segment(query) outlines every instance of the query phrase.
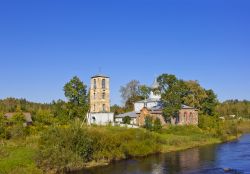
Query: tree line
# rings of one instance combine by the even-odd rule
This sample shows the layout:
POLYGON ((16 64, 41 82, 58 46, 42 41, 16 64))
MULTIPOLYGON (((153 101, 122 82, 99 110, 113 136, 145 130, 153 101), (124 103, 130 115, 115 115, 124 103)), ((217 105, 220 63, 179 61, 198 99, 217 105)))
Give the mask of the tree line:
MULTIPOLYGON (((142 84, 137 80, 132 80, 120 88, 121 97, 123 100, 124 106, 115 105, 111 106, 111 112, 118 114, 133 111, 133 103, 148 98, 151 90, 160 95, 163 105, 163 113, 166 120, 167 120, 172 116, 176 115, 182 104, 188 105, 199 109, 199 115, 218 116, 223 116, 234 115, 246 118, 250 118, 250 101, 229 100, 222 103, 219 102, 215 93, 212 89, 206 89, 200 85, 198 81, 187 80, 178 79, 175 75, 169 74, 162 74, 157 79, 159 85, 159 89, 151 89, 148 85, 142 84)), ((23 112, 29 112, 33 115, 33 120, 45 124, 49 125, 55 122, 64 124, 73 119, 78 118, 82 120, 86 120, 86 114, 89 110, 89 93, 87 87, 79 78, 75 76, 70 81, 66 83, 63 89, 67 101, 59 100, 46 104, 31 102, 24 99, 7 98, 7 99, 0 100, 0 114, 2 115, 8 112, 17 112, 17 110, 21 110, 23 112)))
POLYGON ((157 79, 159 85, 159 89, 151 89, 150 87, 140 83, 138 80, 132 80, 125 85, 120 88, 121 96, 124 106, 113 105, 110 109, 117 114, 126 112, 133 111, 133 103, 144 99, 149 97, 150 90, 157 94, 161 95, 161 99, 163 104, 163 113, 167 121, 172 115, 173 116, 177 115, 179 110, 182 104, 197 108, 200 115, 220 117, 225 116, 234 115, 245 118, 250 118, 250 102, 246 100, 242 101, 236 100, 230 100, 220 103, 215 92, 211 89, 206 89, 200 85, 198 81, 192 80, 188 80, 178 79, 175 75, 169 74, 161 74, 157 79))
POLYGON ((46 125, 57 124, 67 124, 67 122, 74 119, 74 118, 78 118, 84 120, 89 109, 89 99, 87 91, 87 87, 79 78, 75 76, 69 82, 65 84, 64 88, 63 88, 65 96, 67 99, 67 101, 60 100, 54 101, 48 104, 44 104, 40 103, 30 102, 25 99, 5 98, 7 99, 0 100, 0 114, 2 117, 5 113, 12 112, 16 113, 23 112, 30 112, 33 120, 35 124, 42 124, 46 125))
POLYGON ((120 90, 121 94, 124 104, 123 110, 116 105, 113 109, 118 113, 124 111, 132 111, 134 102, 148 98, 150 91, 152 91, 157 94, 161 96, 163 107, 163 113, 167 121, 171 117, 176 115, 183 104, 191 106, 197 108, 200 112, 200 114, 213 116, 216 115, 216 107, 219 103, 216 95, 212 89, 206 89, 199 84, 198 81, 194 81, 190 80, 186 81, 178 78, 174 75, 170 74, 161 74, 157 79, 159 85, 159 89, 152 89, 145 85, 141 85, 139 81, 133 80, 128 83, 124 86, 122 86, 120 90))
POLYGON ((244 100, 243 101, 237 100, 228 100, 226 101, 221 103, 216 107, 216 111, 221 115, 219 116, 227 117, 231 115, 233 115, 237 117, 247 118, 250 119, 250 101, 244 100))

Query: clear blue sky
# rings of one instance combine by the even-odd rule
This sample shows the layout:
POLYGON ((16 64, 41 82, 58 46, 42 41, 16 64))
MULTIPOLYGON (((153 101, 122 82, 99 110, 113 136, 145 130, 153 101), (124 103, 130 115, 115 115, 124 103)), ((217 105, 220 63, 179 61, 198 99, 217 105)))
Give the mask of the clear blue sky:
POLYGON ((72 76, 77 75, 89 86, 89 79, 92 75, 97 74, 100 66, 103 73, 111 77, 111 99, 113 104, 121 102, 119 91, 120 86, 133 79, 137 79, 143 83, 150 85, 155 76, 165 73, 172 73, 183 79, 198 80, 202 86, 213 89, 221 101, 228 99, 250 99, 250 0, 130 0, 116 0, 112 1, 106 0, 66 0, 0 0, 0 98, 11 97, 26 98, 31 101, 42 102, 49 102, 60 98, 64 99, 63 86, 72 76))

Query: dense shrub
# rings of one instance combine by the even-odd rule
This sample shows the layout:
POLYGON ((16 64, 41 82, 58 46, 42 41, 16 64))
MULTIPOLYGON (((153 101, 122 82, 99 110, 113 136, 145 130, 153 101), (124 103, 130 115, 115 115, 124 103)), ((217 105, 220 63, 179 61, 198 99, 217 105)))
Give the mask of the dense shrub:
POLYGON ((28 136, 30 133, 30 127, 26 126, 25 126, 22 124, 17 124, 9 126, 6 129, 6 139, 15 138, 22 138, 28 136))
POLYGON ((145 124, 144 127, 148 130, 153 131, 157 131, 161 130, 162 127, 161 122, 159 118, 156 118, 154 121, 153 118, 150 116, 146 116, 145 120, 145 124))
POLYGON ((153 128, 153 121, 152 117, 148 116, 146 116, 145 119, 145 123, 144 127, 148 130, 152 130, 153 128))
POLYGON ((0 138, 8 139, 15 138, 22 138, 30 134, 30 127, 26 126, 24 126, 23 121, 24 123, 24 118, 22 114, 16 114, 9 120, 8 121, 5 117, 1 117, 0 115, 0 138))
POLYGON ((199 118, 198 126, 202 129, 207 130, 213 129, 217 129, 219 126, 220 121, 219 118, 214 116, 200 115, 199 118))
POLYGON ((43 110, 39 109, 34 115, 33 117, 33 121, 37 124, 39 123, 43 125, 51 125, 57 122, 58 122, 54 116, 50 111, 51 110, 43 110))
POLYGON ((231 135, 235 133, 235 125, 232 123, 226 123, 220 122, 214 126, 213 120, 210 120, 211 127, 204 127, 200 128, 196 126, 169 126, 156 132, 154 131, 143 129, 131 129, 119 127, 108 126, 104 127, 100 126, 93 126, 89 127, 85 126, 81 127, 80 123, 76 121, 76 122, 67 126, 52 126, 42 134, 39 143, 39 151, 37 157, 37 163, 42 169, 47 170, 53 169, 60 172, 67 170, 69 168, 75 168, 82 167, 92 161, 101 162, 109 162, 115 160, 123 159, 128 157, 145 156, 151 154, 185 147, 188 148, 202 144, 218 142, 218 137, 225 141, 231 135))
POLYGON ((70 134, 69 140, 71 141, 70 144, 70 150, 71 148, 73 152, 80 156, 83 161, 86 162, 90 161, 92 159, 93 149, 93 141, 92 139, 85 130, 78 127, 74 127, 73 129, 69 130, 69 136, 70 134))
POLYGON ((154 120, 154 126, 153 127, 154 131, 158 131, 162 129, 162 127, 161 122, 159 118, 156 118, 155 122, 154 120))
POLYGON ((49 130, 44 132, 39 142, 39 149, 37 157, 37 165, 45 170, 48 170, 53 169, 57 171, 62 171, 66 168, 69 168, 73 166, 77 166, 81 161, 80 156, 76 155, 71 148, 71 144, 70 139, 71 141, 72 132, 69 130, 65 128, 53 127, 55 128, 50 128, 49 130))
POLYGON ((39 142, 39 151, 37 157, 37 164, 45 170, 51 169, 55 169, 57 171, 63 171, 69 168, 76 168, 81 166, 85 163, 89 162, 93 160, 98 161, 103 161, 103 160, 108 162, 114 160, 123 159, 129 156, 142 156, 158 152, 160 151, 159 140, 158 134, 141 129, 131 129, 111 127, 80 127, 80 125, 72 125, 68 127, 52 127, 43 133, 39 142))
POLYGON ((229 136, 235 136, 237 137, 240 132, 238 128, 239 122, 239 121, 235 119, 233 120, 222 120, 217 117, 213 116, 199 116, 199 127, 204 130, 206 131, 210 131, 208 132, 215 137, 217 137, 224 141, 229 140, 227 139, 231 137, 229 136))
POLYGON ((5 138, 6 130, 5 123, 6 125, 6 120, 4 118, 2 113, 0 113, 0 138, 5 138))
POLYGON ((132 119, 128 116, 126 116, 122 119, 124 124, 130 124, 131 120, 132 119))

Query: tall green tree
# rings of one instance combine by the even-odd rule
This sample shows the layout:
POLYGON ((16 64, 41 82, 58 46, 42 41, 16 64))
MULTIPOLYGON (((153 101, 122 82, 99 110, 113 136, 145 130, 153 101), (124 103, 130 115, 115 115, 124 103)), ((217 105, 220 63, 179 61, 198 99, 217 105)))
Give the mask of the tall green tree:
POLYGON ((163 109, 163 114, 166 120, 169 121, 172 116, 176 116, 181 106, 182 102, 182 98, 184 94, 183 88, 185 85, 183 81, 182 80, 178 80, 174 75, 168 74, 161 74, 163 75, 159 76, 157 80, 158 80, 160 86, 161 94, 161 99, 163 103, 164 108, 163 109))
POLYGON ((185 81, 177 78, 173 75, 169 74, 163 74, 157 78, 158 81, 160 86, 161 96, 162 101, 164 106, 163 112, 163 116, 164 114, 166 120, 169 120, 171 116, 176 116, 181 107, 182 104, 188 105, 196 108, 199 109, 199 110, 201 114, 210 115, 216 115, 216 111, 215 110, 216 106, 218 103, 217 97, 213 91, 211 90, 207 90, 200 85, 197 81, 185 81))
POLYGON ((54 117, 58 118, 59 121, 63 124, 65 124, 71 119, 69 114, 69 110, 66 102, 62 100, 56 100, 58 101, 53 101, 51 105, 51 108, 53 109, 51 109, 54 116, 54 117))
POLYGON ((76 105, 81 105, 86 104, 87 98, 87 89, 86 91, 87 86, 76 76, 74 76, 69 82, 65 84, 64 88, 64 92, 66 97, 70 102, 75 104, 76 105))
POLYGON ((87 87, 77 76, 74 76, 69 82, 65 84, 64 88, 64 92, 67 99, 69 100, 68 104, 69 110, 70 108, 69 114, 71 118, 77 117, 80 118, 84 119, 88 110, 89 106, 88 102, 87 87))
POLYGON ((204 100, 202 104, 202 110, 203 114, 213 116, 217 114, 216 109, 216 108, 219 103, 218 98, 217 100, 217 96, 212 89, 207 90, 205 91, 207 96, 204 100))
POLYGON ((200 110, 202 110, 202 107, 203 103, 207 98, 208 97, 205 89, 199 85, 198 81, 194 81, 190 80, 191 81, 185 81, 184 89, 183 90, 185 91, 182 99, 184 104, 194 107, 200 110))
POLYGON ((150 87, 149 87, 145 85, 140 85, 139 88, 140 96, 144 97, 144 99, 147 99, 149 96, 151 90, 150 87))

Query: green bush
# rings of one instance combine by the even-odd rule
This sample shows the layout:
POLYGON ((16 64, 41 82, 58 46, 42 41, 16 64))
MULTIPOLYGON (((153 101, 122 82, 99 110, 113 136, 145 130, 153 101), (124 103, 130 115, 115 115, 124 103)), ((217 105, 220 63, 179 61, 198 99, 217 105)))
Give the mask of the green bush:
POLYGON ((94 152, 93 156, 94 160, 98 161, 99 160, 105 160, 110 161, 118 159, 121 159, 125 157, 121 147, 122 143, 121 138, 122 140, 122 137, 116 134, 104 131, 90 131, 90 136, 92 136, 94 141, 93 148, 94 148, 94 152))
POLYGON ((158 131, 162 129, 162 127, 161 122, 159 118, 156 118, 155 122, 154 120, 154 124, 153 127, 154 131, 158 131))
POLYGON ((205 130, 214 129, 218 129, 220 120, 219 119, 218 117, 214 116, 200 115, 199 118, 198 127, 200 127, 200 128, 205 130))
POLYGON ((124 124, 130 124, 131 120, 132 119, 128 116, 126 116, 122 119, 124 124))
POLYGON ((69 138, 71 142, 70 145, 71 150, 81 157, 84 162, 87 162, 91 160, 92 159, 93 149, 93 141, 91 137, 87 134, 87 132, 80 128, 76 128, 76 126, 73 130, 69 130, 73 132, 70 132, 71 137, 69 138))
POLYGON ((47 110, 43 110, 39 109, 34 115, 33 119, 36 124, 39 123, 43 125, 51 125, 58 122, 54 116, 51 112, 52 111, 47 110))
POLYGON ((92 154, 91 146, 91 142, 84 131, 80 128, 70 127, 52 127, 43 133, 39 142, 39 149, 37 157, 37 164, 45 170, 53 169, 57 171, 64 171, 70 168, 81 166, 83 161, 87 161, 91 158, 92 154))
POLYGON ((39 143, 39 151, 37 157, 37 164, 45 170, 52 169, 59 171, 64 171, 68 168, 76 168, 82 165, 93 160, 97 161, 101 161, 103 160, 108 162, 114 160, 123 159, 129 156, 143 156, 148 154, 155 153, 160 151, 160 147, 158 143, 160 138, 158 134, 142 129, 131 129, 111 127, 82 127, 74 125, 71 125, 67 127, 52 127, 50 128, 42 134, 39 143))
POLYGON ((155 131, 160 131, 162 128, 161 122, 159 118, 156 118, 154 121, 153 118, 150 116, 146 116, 145 119, 145 123, 144 128, 148 129, 146 130, 155 131))
POLYGON ((215 116, 205 116, 201 115, 203 116, 199 116, 199 127, 204 130, 209 132, 212 136, 220 138, 222 141, 226 141, 231 136, 235 136, 237 137, 240 132, 238 129, 238 120, 222 120, 215 116))
POLYGON ((145 119, 145 123, 144 127, 148 130, 153 130, 153 121, 152 117, 148 116, 146 116, 145 119))
POLYGON ((6 134, 6 123, 4 118, 0 113, 0 138, 5 138, 6 134))

